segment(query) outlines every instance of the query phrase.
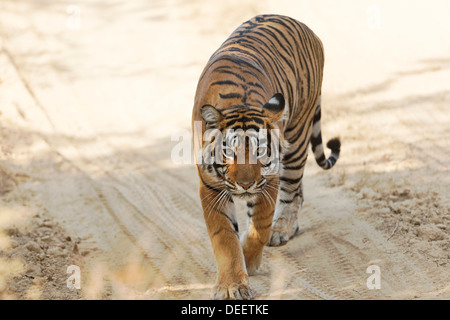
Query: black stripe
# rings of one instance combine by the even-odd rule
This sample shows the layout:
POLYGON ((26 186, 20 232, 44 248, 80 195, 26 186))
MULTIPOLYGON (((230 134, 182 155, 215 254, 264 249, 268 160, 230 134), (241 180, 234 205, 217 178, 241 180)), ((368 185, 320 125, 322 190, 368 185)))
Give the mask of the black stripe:
POLYGON ((316 157, 316 162, 320 165, 318 166, 322 166, 326 164, 326 160, 327 160, 324 154, 322 153, 317 159, 316 157))
POLYGON ((288 161, 284 161, 284 158, 283 161, 283 165, 290 164, 295 162, 303 158, 305 155, 307 151, 307 148, 305 148, 301 154, 295 158, 288 161))
MULTIPOLYGON (((264 120, 257 118, 242 117, 242 118, 237 119, 233 119, 225 124, 227 125, 225 126, 229 127, 233 126, 236 122, 242 122, 244 125, 244 122, 255 122, 264 124, 264 120)), ((257 131, 259 131, 260 128, 258 127, 257 131)))
POLYGON ((241 75, 235 72, 227 70, 218 70, 217 72, 226 74, 230 74, 236 77, 242 81, 246 81, 246 79, 241 75))
POLYGON ((314 137, 312 134, 310 140, 312 147, 313 152, 315 152, 316 147, 322 144, 322 138, 320 133, 317 137, 314 137))
POLYGON ((305 146, 306 139, 304 139, 295 150, 289 153, 284 155, 283 157, 283 161, 288 161, 294 156, 304 147, 306 150, 306 144, 305 146))
POLYGON ((286 200, 280 199, 280 202, 286 204, 292 203, 295 199, 296 197, 300 196, 301 192, 296 192, 293 196, 291 200, 286 200))
POLYGON ((315 114, 313 118, 313 124, 314 124, 320 121, 321 120, 321 116, 320 105, 319 105, 316 110, 315 114))
POLYGON ((291 192, 296 191, 294 190, 288 189, 282 186, 281 185, 280 190, 287 193, 293 193, 291 192))
MULTIPOLYGON (((221 49, 219 49, 211 56, 208 62, 209 65, 206 67, 201 76, 200 80, 200 82, 203 78, 214 65, 226 59, 223 58, 225 57, 221 57, 219 56, 221 49)), ((220 66, 213 70, 214 73, 217 70, 227 69, 231 69, 233 67, 229 66, 220 66)), ((236 63, 237 62, 231 61, 232 63, 236 63)), ((241 80, 244 81, 246 80, 241 80)))
POLYGON ((253 72, 249 70, 244 70, 243 73, 249 74, 256 78, 257 78, 261 77, 257 75, 253 72))
POLYGON ((264 105, 264 101, 263 103, 262 101, 257 99, 251 98, 250 100, 254 101, 257 105, 262 106, 264 105))
POLYGON ((245 116, 243 116, 240 120, 243 122, 249 122, 253 121, 253 119, 245 116))
POLYGON ((221 112, 223 113, 230 114, 234 113, 251 112, 255 112, 261 114, 261 110, 257 107, 241 104, 242 105, 237 105, 231 106, 221 112))
POLYGON ((330 158, 326 161, 329 163, 331 169, 331 167, 336 163, 336 159, 334 158, 330 158))
POLYGON ((220 165, 215 162, 213 164, 214 171, 215 170, 216 176, 217 178, 222 179, 223 179, 223 176, 218 170, 219 167, 223 167, 223 165, 220 165))
POLYGON ((299 183, 302 179, 303 175, 298 178, 293 179, 285 177, 279 177, 280 181, 283 181, 289 184, 295 184, 299 183))
POLYGON ((242 95, 238 93, 233 93, 223 94, 219 93, 220 98, 223 99, 231 99, 238 98, 238 99, 242 98, 242 95))
POLYGON ((234 115, 227 115, 226 118, 228 120, 239 118, 241 115, 242 114, 236 114, 234 115))
POLYGON ((226 85, 239 86, 238 84, 233 81, 229 80, 226 80, 222 81, 217 81, 211 84, 211 86, 218 85, 226 85))
POLYGON ((262 115, 261 113, 251 112, 253 113, 246 113, 247 116, 258 117, 260 117, 261 119, 262 115))
MULTIPOLYGON (((244 122, 255 122, 260 124, 264 124, 265 123, 264 120, 257 118, 253 118, 243 117, 239 119, 234 119, 226 123, 226 126, 229 127, 233 126, 236 122, 242 122, 243 126, 244 124, 244 122)), ((259 131, 260 129, 261 128, 257 127, 258 129, 255 131, 259 131)))
POLYGON ((305 166, 306 160, 306 159, 303 161, 298 165, 296 166, 283 166, 283 170, 299 170, 305 166))
POLYGON ((199 174, 199 176, 203 184, 210 190, 217 192, 221 192, 222 190, 215 188, 207 184, 204 180, 201 174, 199 174))
POLYGON ((265 98, 264 95, 256 90, 252 89, 253 90, 249 90, 248 93, 250 95, 253 93, 260 96, 260 97, 265 98))
POLYGON ((265 125, 265 121, 263 119, 254 117, 255 118, 252 118, 253 121, 263 125, 264 123, 265 125))
POLYGON ((232 120, 228 122, 227 122, 226 126, 229 127, 233 125, 237 122, 239 121, 239 122, 242 120, 238 119, 234 119, 232 120))
POLYGON ((252 129, 258 132, 260 128, 258 126, 252 125, 244 125, 245 129, 245 130, 249 130, 252 129))
POLYGON ((283 110, 284 109, 284 105, 268 103, 266 103, 263 108, 273 112, 279 112, 283 110))
POLYGON ((232 223, 236 233, 239 233, 239 229, 238 224, 236 221, 232 221, 234 222, 232 223))
POLYGON ((262 89, 264 89, 262 85, 258 83, 252 82, 247 82, 248 85, 258 87, 262 89))

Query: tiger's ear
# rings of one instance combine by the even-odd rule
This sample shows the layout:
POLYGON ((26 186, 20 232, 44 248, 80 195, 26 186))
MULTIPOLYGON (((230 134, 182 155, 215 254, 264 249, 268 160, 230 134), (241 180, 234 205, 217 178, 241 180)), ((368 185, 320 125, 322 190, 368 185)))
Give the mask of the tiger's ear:
POLYGON ((283 115, 284 110, 285 106, 285 100, 282 94, 278 93, 277 93, 263 106, 263 110, 267 113, 269 117, 272 121, 276 121, 280 120, 283 115))
POLYGON ((203 119, 206 122, 207 126, 215 127, 218 123, 222 120, 223 116, 221 112, 211 105, 205 105, 201 107, 200 112, 203 119))

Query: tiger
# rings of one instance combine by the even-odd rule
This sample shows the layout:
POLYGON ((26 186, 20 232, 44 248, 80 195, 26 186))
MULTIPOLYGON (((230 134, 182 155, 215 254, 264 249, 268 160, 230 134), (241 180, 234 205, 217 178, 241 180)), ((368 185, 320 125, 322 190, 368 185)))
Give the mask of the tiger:
POLYGON ((199 179, 199 195, 207 230, 217 263, 217 277, 210 296, 214 299, 253 299, 255 294, 250 285, 249 276, 256 274, 261 263, 264 246, 278 246, 286 244, 298 231, 297 215, 303 205, 303 188, 302 179, 308 154, 307 147, 310 143, 317 164, 324 169, 331 169, 339 158, 341 143, 338 137, 328 141, 327 146, 332 152, 326 159, 322 142, 321 123, 321 91, 324 62, 324 50, 321 40, 304 24, 288 16, 266 14, 256 16, 240 25, 212 55, 204 68, 197 85, 192 116, 192 126, 199 122, 202 130, 194 130, 194 144, 197 155, 206 157, 196 162, 199 179), (240 235, 237 221, 235 203, 240 198, 247 205, 248 225, 246 231, 240 235), (278 161, 278 168, 273 170, 263 170, 272 164, 262 160, 261 155, 278 155, 273 162, 278 161), (244 161, 236 161, 239 153, 244 155, 244 161), (245 133, 243 140, 236 132, 240 130, 245 133), (259 135, 264 130, 275 134, 259 135), (206 137, 206 132, 216 132, 210 137, 206 137), (251 164, 250 158, 257 158, 251 164))

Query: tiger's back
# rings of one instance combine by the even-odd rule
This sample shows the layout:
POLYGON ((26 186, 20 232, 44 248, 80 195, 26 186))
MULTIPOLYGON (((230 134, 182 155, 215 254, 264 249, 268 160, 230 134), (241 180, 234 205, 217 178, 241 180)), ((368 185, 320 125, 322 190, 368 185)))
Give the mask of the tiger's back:
MULTIPOLYGON (((195 102, 195 106, 201 106, 207 103, 224 108, 238 104, 262 106, 276 92, 282 93, 287 105, 285 117, 286 132, 288 141, 297 123, 306 121, 313 116, 307 112, 315 107, 319 98, 323 74, 324 58, 322 42, 306 25, 290 17, 274 15, 257 16, 239 26, 211 57, 200 78, 195 102)), ((195 120, 202 120, 199 116, 195 120)))

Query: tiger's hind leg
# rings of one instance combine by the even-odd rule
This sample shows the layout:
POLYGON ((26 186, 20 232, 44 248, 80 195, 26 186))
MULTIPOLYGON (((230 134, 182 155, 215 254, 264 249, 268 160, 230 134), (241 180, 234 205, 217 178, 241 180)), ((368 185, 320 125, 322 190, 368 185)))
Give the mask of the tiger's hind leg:
POLYGON ((286 244, 298 231, 298 212, 300 211, 303 201, 302 183, 300 182, 299 186, 294 189, 292 185, 284 183, 280 180, 280 196, 277 203, 273 220, 271 234, 268 246, 278 246, 286 244))
POLYGON ((290 144, 289 148, 283 156, 282 163, 280 171, 279 194, 273 220, 271 236, 268 245, 271 246, 278 246, 283 245, 297 233, 298 229, 298 224, 297 217, 303 203, 303 188, 302 181, 304 169, 307 157, 307 148, 311 131, 311 125, 306 125, 292 131, 292 136, 287 138, 290 144))

